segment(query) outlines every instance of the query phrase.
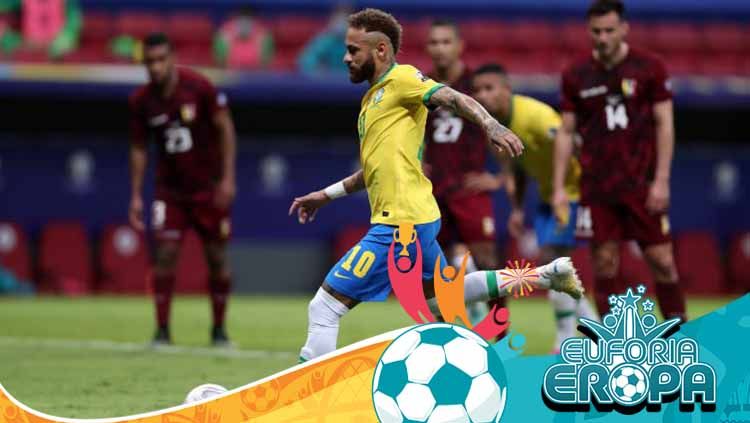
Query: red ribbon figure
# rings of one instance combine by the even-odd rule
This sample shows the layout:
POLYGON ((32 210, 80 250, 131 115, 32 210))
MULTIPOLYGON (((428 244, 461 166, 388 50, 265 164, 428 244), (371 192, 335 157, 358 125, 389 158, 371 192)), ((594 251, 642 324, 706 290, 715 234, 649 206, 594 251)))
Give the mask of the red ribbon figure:
POLYGON ((413 224, 399 224, 399 229, 394 232, 394 239, 389 248, 387 265, 389 278, 395 295, 406 312, 418 323, 436 322, 435 318, 430 311, 424 293, 422 278, 422 254, 421 245, 414 230, 413 224), (407 252, 404 254, 408 245, 416 242, 416 257, 412 263, 407 252), (403 245, 403 249, 396 262, 394 255, 396 241, 403 245))

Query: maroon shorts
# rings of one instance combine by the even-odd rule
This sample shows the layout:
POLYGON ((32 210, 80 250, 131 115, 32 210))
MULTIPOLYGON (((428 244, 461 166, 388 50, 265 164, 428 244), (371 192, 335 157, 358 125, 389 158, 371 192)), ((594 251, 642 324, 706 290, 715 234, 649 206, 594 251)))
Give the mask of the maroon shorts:
POLYGON ((441 213, 441 229, 438 240, 441 245, 446 246, 457 242, 470 243, 490 241, 495 242, 496 238, 495 223, 493 205, 491 196, 487 194, 473 194, 469 195, 454 195, 438 198, 438 203, 441 213))
POLYGON ((669 217, 667 213, 661 213, 653 214, 646 209, 647 191, 637 191, 622 195, 615 201, 602 202, 592 201, 582 201, 578 211, 576 226, 576 235, 580 238, 591 240, 595 244, 600 244, 607 241, 635 240, 642 246, 656 245, 671 241, 669 217))
POLYGON ((204 241, 211 242, 226 242, 231 234, 231 221, 229 209, 221 209, 214 204, 214 192, 207 192, 191 196, 189 199, 178 199, 171 195, 157 194, 152 206, 152 218, 151 223, 157 241, 180 241, 188 228, 193 228, 204 241))

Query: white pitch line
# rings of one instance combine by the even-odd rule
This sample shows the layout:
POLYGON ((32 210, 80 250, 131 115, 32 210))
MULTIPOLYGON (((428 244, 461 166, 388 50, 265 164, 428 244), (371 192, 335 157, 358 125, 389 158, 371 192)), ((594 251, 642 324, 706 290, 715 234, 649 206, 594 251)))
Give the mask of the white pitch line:
POLYGON ((176 345, 153 347, 145 343, 131 343, 102 340, 78 340, 56 339, 46 339, 26 337, 8 337, 0 336, 0 345, 13 346, 23 346, 65 349, 86 349, 123 352, 150 352, 162 354, 185 355, 254 359, 255 358, 270 358, 285 359, 296 358, 297 355, 291 352, 282 351, 227 349, 216 348, 177 346, 176 345))

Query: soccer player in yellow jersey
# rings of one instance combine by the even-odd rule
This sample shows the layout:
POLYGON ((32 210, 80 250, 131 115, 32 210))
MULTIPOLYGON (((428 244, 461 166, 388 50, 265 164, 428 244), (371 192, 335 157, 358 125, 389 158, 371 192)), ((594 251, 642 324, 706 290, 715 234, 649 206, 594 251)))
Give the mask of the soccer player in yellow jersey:
MULTIPOLYGON (((512 156, 518 156, 524 148, 517 136, 498 122, 474 99, 433 81, 411 66, 397 64, 394 59, 401 42, 401 27, 392 15, 376 9, 366 9, 349 16, 344 60, 353 83, 369 82, 370 88, 363 97, 358 122, 361 169, 352 175, 326 188, 294 199, 288 213, 296 213, 300 224, 312 221, 320 208, 335 199, 363 189, 367 189, 371 210, 371 230, 331 270, 309 305, 308 337, 299 357, 303 362, 335 350, 340 318, 361 301, 384 301, 391 289, 387 271, 387 255, 396 225, 407 222, 413 223, 422 248, 423 266, 422 273, 428 298, 432 296, 433 269, 438 258, 444 267, 446 260, 436 239, 440 226, 440 212, 433 196, 431 183, 422 172, 421 155, 428 107, 447 107, 480 126, 491 143, 512 156)), ((537 287, 564 291, 576 297, 582 296, 582 288, 570 260, 565 258, 537 269, 539 276, 537 287)), ((465 276, 465 301, 470 302, 483 301, 507 295, 507 290, 499 288, 503 281, 499 271, 472 272, 465 276)), ((407 247, 412 258, 417 253, 413 242, 407 247)))
MULTIPOLYGON (((508 232, 517 239, 524 231, 524 203, 526 175, 537 181, 541 201, 533 221, 538 243, 541 250, 540 261, 547 262, 559 257, 568 256, 576 245, 575 228, 579 190, 580 166, 576 159, 572 157, 566 180, 565 188, 571 201, 568 216, 559 216, 560 226, 551 208, 553 160, 555 134, 561 123, 561 117, 552 107, 531 97, 514 94, 504 68, 497 64, 486 64, 475 70, 473 77, 473 96, 495 117, 519 136, 525 146, 524 154, 513 161, 508 156, 504 156, 503 171, 506 176, 506 189, 512 208, 508 223, 508 232)), ((585 296, 577 301, 567 294, 550 290, 549 295, 554 307, 557 326, 557 335, 553 350, 558 351, 563 340, 575 336, 577 317, 584 317, 596 320, 597 316, 585 296)))

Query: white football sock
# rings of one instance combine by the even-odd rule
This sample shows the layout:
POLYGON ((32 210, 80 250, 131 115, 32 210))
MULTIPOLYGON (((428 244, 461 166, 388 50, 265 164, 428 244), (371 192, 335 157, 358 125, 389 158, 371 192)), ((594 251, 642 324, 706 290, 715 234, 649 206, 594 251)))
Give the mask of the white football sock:
POLYGON ((475 271, 464 276, 464 287, 465 303, 469 304, 481 301, 485 302, 491 299, 490 291, 494 283, 494 293, 498 292, 497 285, 497 281, 494 276, 496 272, 492 271, 475 271))
POLYGON ((557 328, 556 339, 554 348, 559 349, 563 341, 569 338, 576 336, 577 306, 577 301, 567 294, 550 290, 548 296, 553 306, 557 328))
POLYGON ((336 349, 337 340, 340 318, 349 311, 349 308, 320 287, 316 294, 309 304, 308 310, 309 314, 308 331, 308 336, 305 345, 301 348, 300 357, 300 361, 307 361, 333 351, 336 349))
MULTIPOLYGON (((501 288, 503 281, 503 277, 500 271, 478 271, 467 274, 464 279, 465 285, 464 289, 465 295, 465 302, 468 304, 479 301, 488 301, 495 298, 505 297, 510 294, 507 288, 501 288)), ((551 282, 547 276, 553 270, 546 267, 550 265, 536 267, 536 271, 539 276, 535 281, 528 281, 534 288, 549 289, 551 282)))

